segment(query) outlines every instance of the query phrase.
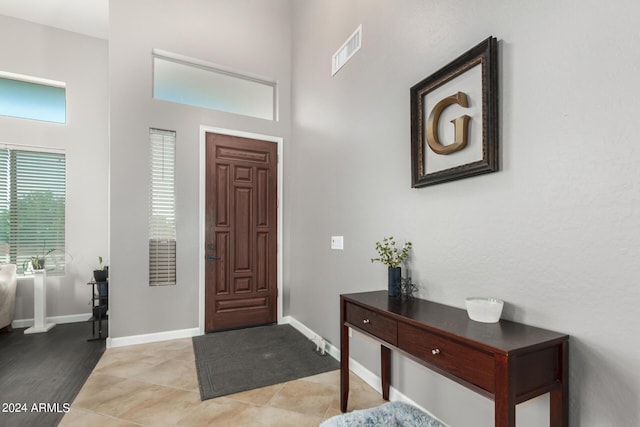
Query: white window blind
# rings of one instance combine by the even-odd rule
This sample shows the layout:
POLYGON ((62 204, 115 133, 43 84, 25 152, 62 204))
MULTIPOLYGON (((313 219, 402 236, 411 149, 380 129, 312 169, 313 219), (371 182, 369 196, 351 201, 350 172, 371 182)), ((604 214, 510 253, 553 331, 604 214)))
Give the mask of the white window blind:
POLYGON ((151 147, 150 170, 149 207, 149 284, 153 286, 172 285, 176 284, 176 234, 175 211, 175 158, 176 132, 154 129, 150 129, 150 141, 151 147))
POLYGON ((66 162, 65 155, 60 153, 42 152, 0 147, 0 262, 17 264, 19 274, 32 270, 29 261, 33 257, 44 258, 46 271, 53 273, 65 273, 65 210, 66 188, 66 162))

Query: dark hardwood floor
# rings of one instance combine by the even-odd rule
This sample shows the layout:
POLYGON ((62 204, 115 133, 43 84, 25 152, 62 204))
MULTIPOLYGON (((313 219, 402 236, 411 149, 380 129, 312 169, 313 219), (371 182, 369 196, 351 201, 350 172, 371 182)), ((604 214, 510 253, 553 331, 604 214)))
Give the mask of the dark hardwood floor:
POLYGON ((24 335, 24 329, 14 329, 11 333, 0 334, 0 426, 14 426, 18 427, 33 426, 43 427, 56 426, 60 421, 105 350, 105 341, 86 341, 92 337, 92 322, 83 322, 57 325, 47 333, 24 335))

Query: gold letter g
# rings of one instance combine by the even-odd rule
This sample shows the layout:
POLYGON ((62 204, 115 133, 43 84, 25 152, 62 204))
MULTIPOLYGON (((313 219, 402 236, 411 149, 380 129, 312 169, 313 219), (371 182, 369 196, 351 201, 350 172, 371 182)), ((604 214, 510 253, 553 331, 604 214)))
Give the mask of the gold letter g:
POLYGON ((446 146, 442 145, 439 140, 438 129, 438 121, 443 110, 448 106, 453 104, 457 104, 463 107, 468 107, 468 102, 467 95, 462 92, 457 92, 456 94, 445 98, 437 103, 430 114, 428 119, 426 136, 429 147, 437 154, 446 155, 461 150, 467 145, 468 131, 468 122, 471 116, 464 115, 450 121, 454 124, 455 136, 454 143, 446 146))

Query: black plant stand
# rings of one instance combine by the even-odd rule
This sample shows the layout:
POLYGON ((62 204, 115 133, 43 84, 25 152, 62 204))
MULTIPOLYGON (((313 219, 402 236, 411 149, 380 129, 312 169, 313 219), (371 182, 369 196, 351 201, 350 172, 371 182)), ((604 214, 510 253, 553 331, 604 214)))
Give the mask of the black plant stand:
POLYGON ((108 292, 101 292, 101 288, 108 290, 108 281, 102 282, 91 281, 86 284, 92 286, 92 297, 91 301, 92 311, 92 334, 94 336, 86 341, 106 340, 106 336, 103 335, 102 321, 108 319, 107 313, 108 307, 108 292), (98 326, 98 334, 96 337, 96 322, 98 326))

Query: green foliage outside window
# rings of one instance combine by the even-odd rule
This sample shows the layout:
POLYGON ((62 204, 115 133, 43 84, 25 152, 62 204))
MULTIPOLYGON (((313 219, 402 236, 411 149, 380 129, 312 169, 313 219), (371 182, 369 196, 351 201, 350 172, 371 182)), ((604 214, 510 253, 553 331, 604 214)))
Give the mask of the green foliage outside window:
POLYGON ((16 264, 20 273, 28 272, 37 267, 31 260, 46 259, 45 267, 49 272, 64 273, 65 253, 65 154, 46 153, 18 150, 0 149, 0 258, 2 262, 16 264))

